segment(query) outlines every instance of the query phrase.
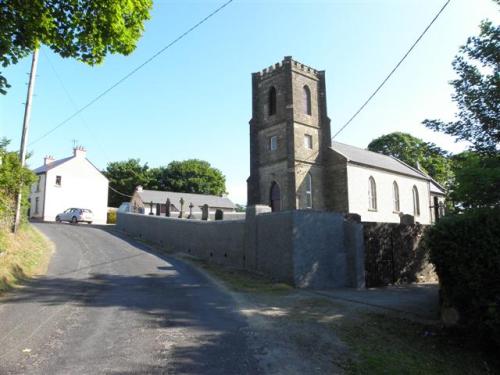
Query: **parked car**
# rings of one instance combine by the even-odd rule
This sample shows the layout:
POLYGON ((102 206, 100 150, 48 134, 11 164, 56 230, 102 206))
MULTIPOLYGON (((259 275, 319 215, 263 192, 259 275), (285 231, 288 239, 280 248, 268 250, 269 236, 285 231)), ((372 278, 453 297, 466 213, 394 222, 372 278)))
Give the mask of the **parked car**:
POLYGON ((61 213, 56 216, 56 221, 59 222, 67 221, 75 224, 79 222, 86 222, 89 224, 91 224, 93 220, 93 213, 90 209, 78 208, 70 208, 61 213))

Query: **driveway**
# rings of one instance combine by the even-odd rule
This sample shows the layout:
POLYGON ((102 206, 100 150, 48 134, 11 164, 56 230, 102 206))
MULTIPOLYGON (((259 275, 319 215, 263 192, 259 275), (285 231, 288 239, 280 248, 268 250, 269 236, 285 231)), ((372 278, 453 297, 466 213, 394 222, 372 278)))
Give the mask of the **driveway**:
POLYGON ((0 374, 134 374, 138 373, 185 374, 260 374, 255 355, 247 342, 248 330, 247 321, 238 311, 231 297, 190 266, 177 260, 148 253, 147 248, 119 236, 108 229, 93 226, 39 223, 34 225, 55 243, 56 251, 50 263, 47 275, 34 280, 0 299, 0 374))

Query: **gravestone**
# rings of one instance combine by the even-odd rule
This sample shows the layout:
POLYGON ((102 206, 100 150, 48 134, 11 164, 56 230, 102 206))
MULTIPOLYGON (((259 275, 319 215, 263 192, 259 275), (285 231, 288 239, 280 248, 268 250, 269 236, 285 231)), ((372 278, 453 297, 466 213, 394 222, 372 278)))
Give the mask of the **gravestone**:
POLYGON ((208 204, 204 204, 202 207, 202 220, 209 220, 209 208, 208 204))
POLYGON ((149 215, 154 215, 153 212, 153 201, 151 201, 150 204, 150 211, 149 215))
POLYGON ((415 220, 413 215, 405 214, 404 214, 400 216, 400 223, 404 225, 413 225, 415 224, 415 220))
POLYGON ((215 213, 215 220, 223 220, 223 216, 224 214, 222 210, 218 209, 217 209, 215 213))
POLYGON ((189 206, 189 212, 188 219, 192 219, 193 218, 193 214, 192 211, 194 206, 192 202, 191 202, 189 206))
POLYGON ((166 210, 165 215, 166 217, 170 217, 171 203, 169 197, 166 201, 166 210))
POLYGON ((184 200, 181 196, 179 203, 180 201, 180 207, 179 218, 182 218, 183 216, 184 204, 184 200))

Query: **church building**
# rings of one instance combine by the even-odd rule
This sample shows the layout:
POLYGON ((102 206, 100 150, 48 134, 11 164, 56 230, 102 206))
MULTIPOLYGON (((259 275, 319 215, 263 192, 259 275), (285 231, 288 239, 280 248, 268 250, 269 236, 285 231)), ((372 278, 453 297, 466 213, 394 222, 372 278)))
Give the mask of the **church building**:
POLYGON ((327 115, 325 77, 325 72, 316 70, 286 56, 283 61, 252 75, 252 118, 250 122, 250 176, 248 180, 248 205, 263 204, 270 205, 273 211, 303 209, 325 210, 359 214, 364 222, 399 222, 402 214, 413 215, 417 223, 430 224, 441 216, 445 193, 444 189, 425 173, 395 158, 337 142, 331 140, 330 120, 327 115))

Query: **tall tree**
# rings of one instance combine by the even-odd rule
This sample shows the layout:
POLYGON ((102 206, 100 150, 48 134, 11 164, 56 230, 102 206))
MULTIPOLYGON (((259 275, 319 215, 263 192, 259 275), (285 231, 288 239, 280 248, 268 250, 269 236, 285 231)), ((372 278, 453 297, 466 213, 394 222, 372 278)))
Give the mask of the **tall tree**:
POLYGON ((159 184, 163 189, 176 192, 180 192, 217 195, 220 196, 226 193, 225 177, 220 170, 212 167, 208 162, 196 159, 190 159, 183 161, 173 161, 165 168, 161 170, 161 174, 159 184))
POLYGON ((103 174, 108 178, 110 189, 108 197, 108 205, 112 207, 118 207, 123 202, 130 201, 130 197, 134 192, 135 188, 140 185, 144 186, 146 188, 150 187, 151 181, 151 175, 147 163, 142 165, 139 159, 130 159, 126 161, 120 161, 108 163, 107 167, 103 174))
POLYGON ((419 166, 433 178, 440 183, 444 185, 448 184, 452 175, 451 165, 448 157, 448 153, 441 149, 433 143, 426 142, 407 133, 398 132, 394 132, 377 138, 370 142, 367 148, 371 151, 377 152, 397 158, 413 167, 419 166))
MULTIPOLYGON (((150 10, 152 6, 152 0, 113 0, 99 1, 77 0, 9 0, 0 2, 0 62, 3 67, 16 63, 42 44, 46 45, 61 56, 74 58, 85 63, 92 65, 101 63, 108 53, 117 53, 128 55, 135 49, 136 44, 144 29, 143 22, 150 18, 150 10)), ((7 81, 0 71, 0 93, 4 95, 9 86, 7 81)))
POLYGON ((424 125, 436 131, 440 131, 471 143, 474 150, 483 153, 494 153, 499 152, 500 134, 500 25, 495 26, 489 21, 483 21, 480 26, 480 36, 469 37, 466 44, 460 48, 459 53, 455 58, 452 64, 458 78, 450 82, 455 91, 452 97, 458 107, 457 120, 452 122, 444 122, 440 120, 424 120, 424 125))

